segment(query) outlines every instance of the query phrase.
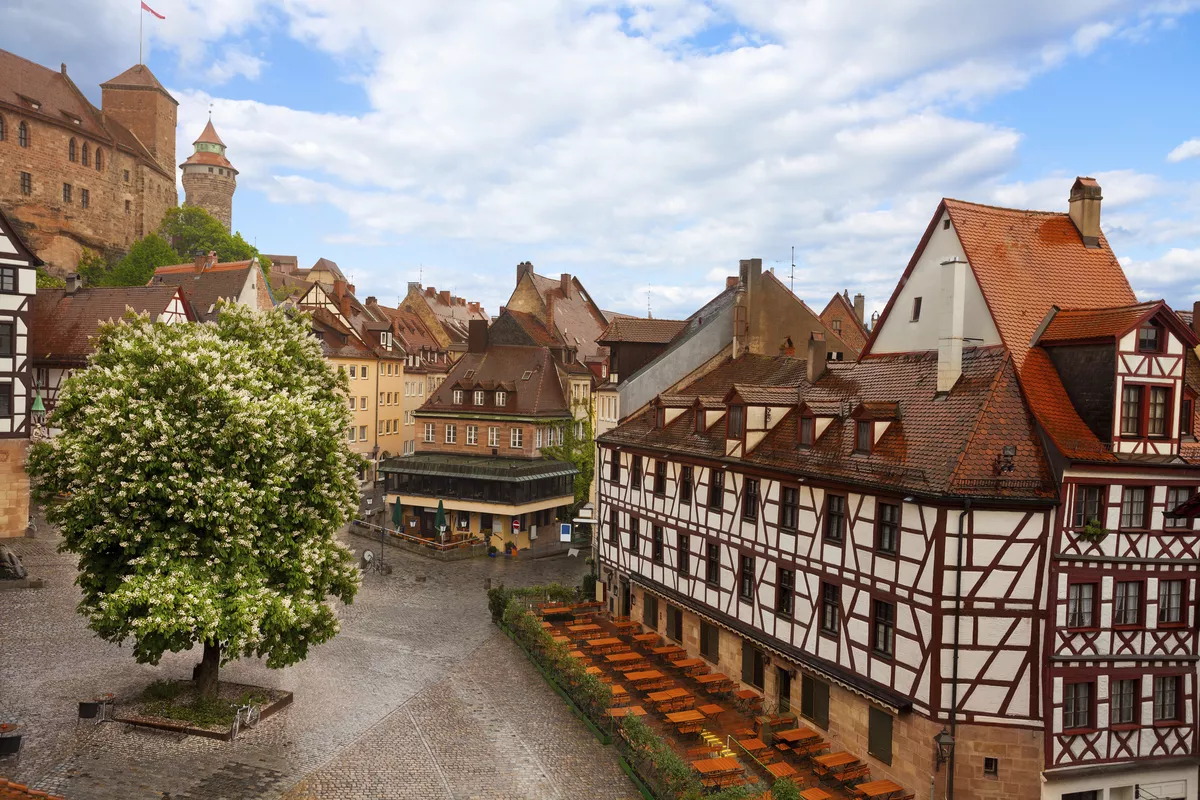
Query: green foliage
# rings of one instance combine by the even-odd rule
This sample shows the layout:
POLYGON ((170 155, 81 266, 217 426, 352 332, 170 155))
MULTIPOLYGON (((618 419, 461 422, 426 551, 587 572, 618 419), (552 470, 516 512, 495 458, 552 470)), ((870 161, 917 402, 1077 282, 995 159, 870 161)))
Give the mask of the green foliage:
POLYGON ((584 575, 581 581, 580 594, 585 598, 590 599, 595 597, 595 593, 596 577, 590 572, 584 575))
POLYGON ((224 662, 254 654, 276 669, 304 659, 310 646, 330 639, 340 630, 336 610, 326 597, 352 602, 361 578, 350 554, 334 536, 358 506, 357 456, 350 451, 343 435, 350 421, 344 398, 347 382, 325 362, 306 315, 279 309, 264 313, 225 303, 214 325, 168 325, 131 314, 100 327, 89 367, 73 374, 65 383, 49 423, 63 433, 30 449, 28 468, 38 496, 49 500, 47 518, 62 529, 62 550, 78 555, 81 612, 98 636, 118 644, 130 639, 137 662, 156 664, 166 651, 178 652, 205 642, 220 645, 224 662))
POLYGON ((492 620, 494 624, 499 624, 503 617, 511 595, 510 591, 502 585, 498 587, 494 587, 488 591, 488 604, 492 620))
POLYGON ((579 508, 587 502, 592 484, 595 466, 595 449, 593 420, 590 411, 581 421, 582 433, 577 435, 575 422, 567 423, 560 427, 561 444, 541 449, 542 455, 547 458, 568 462, 574 465, 578 471, 574 479, 574 488, 575 504, 571 507, 568 519, 574 517, 579 508))
MULTIPOLYGON (((144 690, 140 698, 143 702, 140 714, 188 722, 195 726, 205 728, 227 728, 232 725, 236 710, 230 699, 216 697, 208 698, 197 695, 195 687, 185 682, 161 680, 152 683, 144 690)), ((244 692, 236 701, 236 705, 263 705, 271 699, 266 693, 244 692)))
MULTIPOLYGON (((756 794, 756 790, 752 789, 746 785, 735 785, 726 787, 715 793, 706 795, 706 800, 747 800, 756 794)), ((771 793, 774 794, 774 788, 771 793)))
POLYGON ((100 255, 91 250, 84 248, 76 267, 76 271, 87 286, 103 285, 103 279, 112 270, 112 265, 100 255))
POLYGON ((771 793, 774 800, 800 800, 800 790, 792 780, 786 777, 776 779, 771 788, 771 793))
POLYGON ((1098 543, 1108 536, 1108 531, 1097 519, 1090 519, 1083 529, 1079 531, 1077 535, 1081 538, 1094 543, 1098 543))
POLYGON ((156 268, 180 263, 184 261, 165 239, 154 232, 134 243, 129 252, 109 271, 94 281, 92 285, 109 286, 144 286, 149 282, 156 268))
MULTIPOLYGON (((181 206, 167 210, 158 230, 159 235, 170 242, 182 261, 191 260, 193 251, 199 250, 204 252, 215 251, 219 260, 223 262, 248 260, 258 255, 257 249, 247 242, 238 231, 230 235, 222 223, 202 208, 197 206, 181 206)), ((269 271, 269 260, 263 266, 265 271, 269 271)))
POLYGON ((51 273, 43 267, 40 266, 36 268, 36 288, 40 289, 47 288, 65 288, 66 284, 64 279, 51 273))
POLYGON ((630 715, 622 719, 622 734, 637 760, 653 768, 652 782, 660 785, 666 797, 677 798, 698 798, 703 796, 703 787, 696 773, 691 767, 668 742, 657 734, 640 718, 630 715))

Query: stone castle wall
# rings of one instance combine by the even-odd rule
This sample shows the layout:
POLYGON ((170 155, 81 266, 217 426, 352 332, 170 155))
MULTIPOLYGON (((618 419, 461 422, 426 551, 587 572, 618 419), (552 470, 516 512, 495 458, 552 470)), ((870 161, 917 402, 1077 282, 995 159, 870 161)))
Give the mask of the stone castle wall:
POLYGON ((232 230, 232 201, 237 181, 233 176, 202 172, 190 166, 185 169, 182 179, 185 192, 185 205, 199 206, 221 221, 227 229, 232 230))

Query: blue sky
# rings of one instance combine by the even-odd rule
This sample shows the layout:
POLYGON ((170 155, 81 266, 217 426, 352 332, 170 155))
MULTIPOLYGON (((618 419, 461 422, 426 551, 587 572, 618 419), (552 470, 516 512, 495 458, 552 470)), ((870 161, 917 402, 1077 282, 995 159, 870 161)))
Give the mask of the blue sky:
MULTIPOLYGON (((793 245, 797 252, 797 292, 818 307, 842 288, 866 292, 870 309, 882 307, 940 197, 1062 211, 1074 176, 1093 173, 1105 189, 1104 226, 1139 295, 1190 306, 1200 293, 1200 108, 1193 76, 1200 74, 1200 19, 1195 1, 1077 0, 995 3, 931 0, 777 2, 529 0, 517 4, 368 0, 154 0, 165 21, 145 17, 148 64, 180 101, 178 160, 184 159, 209 110, 240 171, 233 225, 266 252, 333 258, 353 277, 360 293, 392 302, 412 279, 480 301, 494 314, 511 291, 516 262, 531 260, 542 274, 577 273, 605 308, 643 314, 648 296, 656 316, 684 316, 717 291, 741 258, 759 256, 786 275, 793 245)), ((63 12, 48 18, 39 0, 12 0, 0 9, 0 46, 51 66, 65 60, 74 79, 98 101, 97 85, 137 60, 137 0, 63 0, 63 12)))

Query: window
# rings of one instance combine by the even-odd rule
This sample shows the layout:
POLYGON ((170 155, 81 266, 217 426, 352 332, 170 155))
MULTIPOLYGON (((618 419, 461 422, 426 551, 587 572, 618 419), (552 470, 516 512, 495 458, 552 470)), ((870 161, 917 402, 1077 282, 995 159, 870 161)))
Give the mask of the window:
POLYGON ((18 142, 19 146, 25 148, 29 147, 29 134, 27 125, 25 122, 21 122, 18 127, 18 142))
POLYGON ((1184 580, 1160 580, 1158 586, 1158 624, 1163 625, 1179 624, 1183 622, 1183 606, 1184 580))
POLYGON ((690 573, 690 537, 685 534, 677 532, 676 536, 677 540, 678 555, 677 560, 677 571, 680 576, 688 576, 690 573))
POLYGON ((658 597, 643 593, 643 624, 653 629, 657 630, 658 622, 658 597))
POLYGON ((724 482, 724 471, 715 468, 710 471, 710 482, 708 490, 707 505, 710 510, 720 510, 723 508, 724 482))
POLYGON ((476 446, 478 442, 478 425, 466 425, 466 444, 470 446, 476 446))
POLYGON ((1103 519, 1103 500, 1106 487, 1098 486, 1085 486, 1081 485, 1076 487, 1076 492, 1072 518, 1072 525, 1077 528, 1083 528, 1090 522, 1094 520, 1099 524, 1103 519))
POLYGON ((363 365, 361 368, 361 378, 365 380, 368 378, 368 371, 369 369, 367 365, 363 365))
POLYGON ((424 441, 427 443, 431 443, 435 441, 435 423, 425 423, 424 428, 424 441))
POLYGON ((349 370, 349 376, 352 380, 357 377, 357 365, 350 365, 349 370))
POLYGON ((130 170, 123 170, 123 181, 128 184, 130 180, 130 170))
POLYGON ((619 452, 615 450, 610 451, 609 470, 609 479, 612 481, 619 481, 620 477, 620 459, 619 452))
POLYGON ((799 498, 799 491, 798 487, 783 486, 781 490, 781 496, 778 525, 781 529, 794 530, 798 527, 799 498))
POLYGON ((666 409, 660 406, 660 407, 656 409, 655 416, 655 428, 660 430, 666 427, 666 409))
POLYGON ((495 406, 500 407, 505 407, 506 403, 507 393, 504 391, 496 391, 494 400, 495 406))
POLYGON ((1100 793, 1095 790, 1091 790, 1087 791, 1084 791, 1068 793, 1062 795, 1062 800, 1100 800, 1100 793))
POLYGON ((366 410, 368 406, 367 405, 367 398, 363 395, 360 399, 360 410, 366 410))
POLYGON ((367 440, 367 425, 362 425, 359 429, 359 437, 362 442, 367 440))
POLYGON ((12 356, 14 353, 14 323, 10 322, 0 323, 0 356, 12 356))
POLYGON ((20 172, 20 188, 21 194, 27 196, 32 193, 32 177, 30 173, 26 172, 20 172))
POLYGON ((682 503, 690 505, 692 501, 693 485, 693 468, 690 466, 681 466, 679 480, 679 498, 682 503))
POLYGON ((1179 688, 1180 680, 1179 676, 1157 676, 1154 680, 1154 722, 1180 720, 1179 705, 1179 688))
POLYGON ((1143 586, 1142 581, 1123 581, 1115 583, 1114 596, 1114 603, 1113 626, 1136 626, 1141 624, 1141 602, 1143 586))
POLYGON ((499 447, 499 443, 500 427, 488 427, 488 446, 494 448, 499 447))
POLYGON ((743 641, 742 648, 742 681, 761 690, 764 686, 765 658, 763 652, 754 646, 748 641, 743 641))
POLYGON ((1068 586, 1067 610, 1067 628, 1092 628, 1094 623, 1095 584, 1087 583, 1077 583, 1068 586))
POLYGON ((1143 487, 1124 487, 1122 493, 1120 523, 1120 527, 1124 529, 1143 529, 1147 527, 1147 516, 1146 501, 1147 489, 1143 487))
POLYGON ((660 496, 665 496, 667 479, 667 463, 661 459, 656 459, 655 464, 655 471, 653 487, 654 494, 660 496))
POLYGON ((62 199, 64 203, 72 203, 72 185, 64 183, 62 189, 62 199))
POLYGON ((476 390, 473 395, 474 405, 479 406, 483 406, 484 404, 485 393, 481 390, 476 390))
POLYGON ((839 621, 840 595, 840 588, 836 584, 822 583, 821 588, 821 618, 820 627, 823 632, 836 635, 838 631, 839 621))
POLYGON ((671 605, 667 605, 666 612, 666 636, 676 642, 681 642, 683 639, 683 619, 681 610, 671 605))
POLYGON ((77 162, 77 143, 75 139, 71 138, 68 144, 68 156, 70 162, 77 162))
POLYGON ((639 524, 639 518, 630 514, 629 524, 628 549, 631 553, 636 554, 639 552, 638 534, 639 524))
POLYGON ((0 382, 0 418, 11 418, 13 415, 13 384, 10 382, 0 382))
POLYGON ((608 543, 614 545, 619 545, 619 510, 610 507, 608 525, 608 543))
POLYGON ((893 555, 897 552, 900 522, 900 505, 888 503, 880 503, 876 529, 876 548, 878 552, 893 555))
POLYGON ((754 595, 754 556, 742 555, 740 557, 739 582, 739 596, 742 600, 749 601, 753 601, 754 595))
POLYGON ((758 514, 758 505, 759 479, 745 478, 744 494, 742 508, 742 519, 749 521, 753 521, 757 520, 758 514))
POLYGON ((630 486, 641 490, 643 481, 642 476, 642 459, 640 455, 631 455, 631 477, 630 486))
POLYGON ((652 560, 656 563, 663 563, 664 559, 663 553, 664 549, 664 528, 660 525, 652 525, 652 560))
POLYGON ((802 678, 801 691, 801 715, 815 723, 819 726, 827 729, 829 725, 829 685, 805 674, 802 678))
POLYGON ((1093 687, 1092 683, 1072 683, 1065 686, 1063 718, 1063 727, 1066 730, 1090 728, 1093 687))
POLYGON ((875 652, 879 655, 890 658, 894 653, 894 638, 895 610, 893 604, 876 599, 873 603, 874 608, 873 617, 874 621, 873 628, 872 645, 875 652))
POLYGON ((1138 344, 1137 348, 1139 352, 1156 353, 1160 351, 1162 338, 1160 328, 1153 324, 1149 324, 1140 328, 1138 332, 1138 344))
POLYGON ((95 167, 98 172, 103 171, 103 151, 98 147, 95 154, 95 167))
POLYGON ((357 430, 355 426, 350 426, 348 433, 348 442, 357 442, 357 430))
MULTIPOLYGON (((1167 494, 1166 511, 1171 512, 1190 499, 1193 493, 1193 487, 1167 487, 1167 494)), ((1175 517, 1167 516, 1164 520, 1164 528, 1191 528, 1191 520, 1186 517, 1175 517)))
POLYGON ((348 399, 349 409, 352 410, 356 410, 357 398, 351 395, 348 399))
POLYGON ((88 208, 90 204, 90 194, 88 189, 81 189, 80 194, 80 203, 82 208, 88 208))
POLYGON ((521 449, 523 445, 523 429, 518 427, 510 429, 510 449, 521 449))
POLYGON ((744 431, 744 406, 729 406, 727 438, 739 439, 742 438, 744 431))
POLYGON ((5 137, 5 126, 4 121, 2 117, 0 117, 0 141, 3 141, 5 137))
POLYGON ((1180 434, 1189 436, 1194 434, 1194 413, 1195 403, 1193 398, 1189 397, 1185 397, 1181 402, 1180 434))
POLYGON ((695 424, 694 431, 698 434, 703 434, 706 430, 706 413, 701 405, 697 405, 694 412, 695 424))
POLYGON ((89 146, 86 142, 82 145, 81 164, 84 166, 90 166, 90 157, 89 146))
POLYGON ((455 405, 461 405, 463 401, 464 394, 462 389, 454 389, 452 392, 452 403, 455 405))
POLYGON ((705 581, 711 584, 719 585, 720 579, 720 552, 718 543, 711 541, 706 541, 706 572, 705 581))
POLYGON ((985 776, 995 778, 999 776, 999 761, 998 757, 984 757, 983 764, 983 771, 985 776))
POLYGON ((832 328, 835 333, 841 333, 841 319, 833 319, 832 322, 832 328))
POLYGON ((700 652, 701 656, 712 663, 716 663, 719 659, 719 630, 716 626, 702 620, 700 622, 700 652))
POLYGON ((922 301, 922 297, 915 297, 913 300, 910 321, 915 322, 919 321, 921 312, 922 301))
POLYGON ((1137 681, 1132 679, 1110 680, 1110 724, 1135 724, 1136 685, 1137 681))
MULTIPOLYGON (((543 428, 539 427, 535 427, 535 448, 540 449, 543 445, 543 428)), ((546 443, 549 445, 549 442, 546 443)))
POLYGON ((378 405, 384 405, 385 403, 385 398, 386 396, 384 392, 380 392, 379 395, 378 405))
POLYGON ((845 512, 845 496, 829 494, 826 498, 825 538, 829 541, 839 543, 844 540, 845 512))
POLYGON ((794 581, 794 571, 784 568, 778 568, 778 575, 777 593, 776 602, 776 613, 790 615, 793 609, 794 581))
POLYGON ((1167 410, 1170 404, 1170 393, 1168 388, 1156 386, 1149 389, 1149 404, 1147 420, 1147 436, 1167 436, 1170 432, 1167 425, 1167 410))
POLYGON ((800 418, 799 437, 800 445, 805 446, 811 446, 814 440, 815 426, 815 418, 811 416, 805 415, 800 418))
POLYGON ((1121 425, 1121 434, 1125 436, 1139 436, 1141 432, 1141 416, 1142 386, 1132 385, 1125 385, 1122 390, 1121 425))
POLYGON ((868 745, 868 754, 882 762, 890 765, 892 761, 892 736, 893 720, 892 716, 870 705, 869 710, 868 745))
POLYGON ((855 453, 869 454, 871 451, 871 435, 872 423, 869 421, 858 421, 856 424, 855 447, 855 453))

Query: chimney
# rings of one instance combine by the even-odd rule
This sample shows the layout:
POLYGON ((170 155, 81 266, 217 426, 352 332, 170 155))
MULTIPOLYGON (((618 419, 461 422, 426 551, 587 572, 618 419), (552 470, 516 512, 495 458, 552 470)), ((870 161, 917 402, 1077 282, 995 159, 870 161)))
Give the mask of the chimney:
POLYGON ((564 297, 570 298, 570 291, 571 275, 567 273, 562 273, 560 276, 560 290, 564 297))
POLYGON ((450 291, 443 291, 437 294, 440 302, 445 305, 450 305, 450 291))
POLYGON ((83 281, 81 275, 78 273, 69 273, 66 277, 66 294, 73 294, 83 287, 83 281))
POLYGON ((1086 248, 1098 248, 1101 229, 1100 225, 1102 196, 1100 186, 1093 177, 1078 177, 1071 189, 1069 200, 1069 216, 1080 234, 1086 248))
POLYGON ((531 262, 526 261, 518 264, 516 273, 517 283, 519 283, 524 274, 533 272, 533 266, 531 262))
POLYGON ((351 315, 351 296, 348 294, 344 294, 338 298, 339 302, 339 308, 342 315, 349 322, 351 315))
POLYGON ((468 335, 468 353, 482 353, 486 352, 488 345, 488 323, 484 320, 477 320, 473 319, 469 320, 468 335))
POLYGON ((206 268, 210 269, 216 266, 218 259, 217 255, 215 251, 209 251, 207 258, 206 268))
POLYGON ((345 297, 347 285, 345 281, 340 279, 334 279, 332 289, 334 297, 339 298, 345 297))
POLYGON ((204 250, 197 248, 192 251, 192 254, 195 271, 199 272, 203 271, 206 261, 207 256, 204 250))
POLYGON ((823 334, 818 332, 811 332, 807 347, 806 366, 806 376, 809 383, 815 383, 826 369, 828 346, 823 334))
POLYGON ((1192 318, 1192 330, 1200 337, 1200 300, 1193 303, 1192 318))
POLYGON ((411 281, 407 283, 408 292, 412 292, 415 288, 418 292, 421 290, 421 282, 413 282, 411 281))
POLYGON ((425 288, 425 295, 428 297, 435 297, 437 294, 436 288, 432 286, 425 288))
POLYGON ((965 300, 968 263, 958 257, 942 262, 941 287, 941 315, 938 352, 937 393, 949 393, 962 374, 962 356, 964 337, 965 300))
POLYGON ((352 295, 356 294, 356 289, 355 285, 351 284, 347 284, 347 289, 348 293, 352 295))
POLYGON ((378 305, 377 302, 377 298, 374 296, 368 296, 366 299, 366 306, 374 306, 378 305))
POLYGON ((727 276, 726 281, 726 289, 731 288, 737 285, 739 280, 737 276, 727 276))
POLYGON ((473 301, 468 304, 469 311, 474 314, 479 312, 480 308, 478 302, 473 301))
POLYGON ((865 304, 865 296, 861 293, 857 293, 854 297, 853 304, 854 312, 857 319, 860 324, 864 324, 865 304))

